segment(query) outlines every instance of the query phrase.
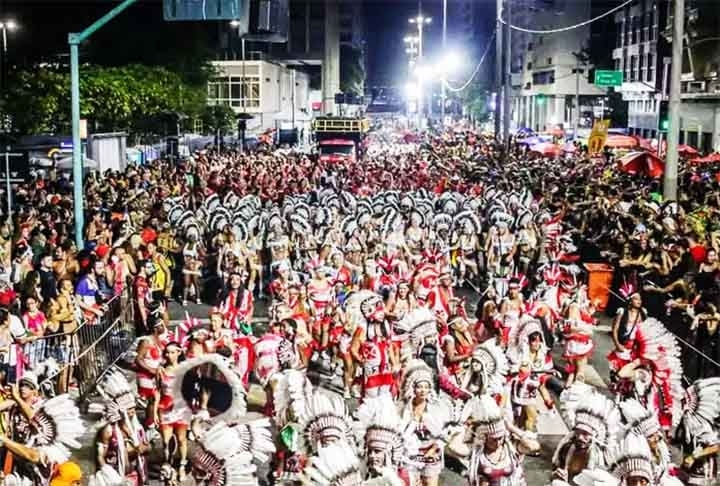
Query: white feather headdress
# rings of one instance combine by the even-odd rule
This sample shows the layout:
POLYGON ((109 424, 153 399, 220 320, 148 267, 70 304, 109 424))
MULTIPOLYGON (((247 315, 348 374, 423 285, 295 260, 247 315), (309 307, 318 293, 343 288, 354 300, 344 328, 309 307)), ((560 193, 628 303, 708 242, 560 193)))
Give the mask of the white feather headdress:
POLYGON ((414 434, 405 434, 405 426, 392 399, 386 395, 381 395, 375 398, 367 399, 356 409, 354 427, 356 440, 362 453, 366 453, 370 445, 385 450, 388 459, 385 466, 402 464, 403 458, 417 454, 418 443, 414 434))
POLYGON ((475 347, 473 351, 472 360, 476 361, 482 365, 482 371, 487 388, 493 390, 501 389, 505 383, 507 374, 509 373, 510 369, 507 357, 500 346, 491 340, 489 340, 475 347))
POLYGON ((308 400, 306 413, 303 417, 299 417, 299 425, 304 435, 309 450, 316 451, 324 439, 331 438, 342 440, 346 440, 352 435, 352 425, 343 400, 340 396, 333 396, 320 390, 316 389, 308 400))
POLYGON ((616 477, 622 481, 626 480, 632 477, 641 477, 652 483, 653 479, 652 454, 646 438, 636 434, 630 433, 621 441, 614 455, 611 466, 611 471, 616 477))
MULTIPOLYGON (((193 371, 197 368, 210 369, 208 365, 212 365, 221 373, 224 380, 230 387, 232 395, 231 403, 228 409, 213 417, 213 422, 219 422, 223 421, 234 422, 244 416, 247 410, 246 393, 244 386, 241 379, 230 367, 228 360, 221 355, 213 353, 204 355, 188 360, 182 362, 176 368, 173 386, 171 391, 173 402, 179 406, 183 404, 187 404, 186 408, 188 415, 193 408, 193 403, 187 403, 183 391, 184 378, 187 373, 193 371)), ((185 419, 189 422, 191 418, 189 415, 185 419)))
POLYGON ((87 429, 81 420, 78 407, 73 399, 67 394, 63 394, 45 401, 32 418, 32 428, 34 432, 28 444, 31 447, 37 447, 50 462, 58 464, 67 461, 71 454, 68 448, 77 449, 81 447, 79 439, 87 429))
POLYGON ((218 422, 203 435, 198 447, 194 451, 190 459, 193 465, 194 475, 202 471, 204 478, 195 478, 204 480, 208 486, 256 486, 258 483, 255 474, 256 468, 251 462, 253 457, 250 453, 242 451, 241 445, 236 432, 222 422, 218 422))
POLYGON ((352 449, 346 442, 341 441, 321 448, 318 452, 317 456, 311 458, 310 463, 305 472, 304 484, 319 486, 358 486, 363 484, 363 475, 361 469, 361 462, 352 449))
POLYGON ((591 435, 595 443, 603 448, 612 447, 615 443, 620 430, 621 414, 616 404, 590 386, 579 382, 574 384, 560 395, 560 402, 562 406, 562 411, 569 428, 573 429, 577 428, 585 431, 591 435))

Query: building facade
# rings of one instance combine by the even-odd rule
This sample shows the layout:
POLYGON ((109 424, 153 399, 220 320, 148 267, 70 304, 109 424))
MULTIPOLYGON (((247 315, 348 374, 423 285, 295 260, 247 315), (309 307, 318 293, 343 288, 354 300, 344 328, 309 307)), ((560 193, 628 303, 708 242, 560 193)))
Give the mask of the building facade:
POLYGON ((229 106, 237 113, 246 113, 254 117, 247 122, 248 130, 255 132, 271 129, 297 127, 301 128, 308 124, 312 110, 311 105, 311 93, 308 75, 289 66, 275 62, 250 60, 252 61, 216 61, 212 63, 218 74, 208 85, 208 103, 212 105, 220 104, 229 106))
MULTIPOLYGON (((624 82, 621 89, 624 99, 628 104, 628 126, 630 133, 652 139, 658 137, 659 111, 660 101, 668 99, 669 92, 672 30, 672 2, 665 0, 637 0, 614 15, 618 33, 613 54, 614 68, 624 72, 624 82)), ((690 0, 686 2, 686 34, 681 85, 682 101, 680 112, 680 141, 706 152, 720 149, 720 82, 718 76, 720 69, 720 43, 717 36, 717 27, 720 17, 717 6, 709 2, 698 2, 690 0)))
MULTIPOLYGON (((594 108, 601 105, 605 96, 605 90, 598 88, 588 81, 588 70, 592 67, 584 58, 584 51, 589 47, 590 27, 585 26, 563 32, 542 35, 513 32, 513 44, 518 54, 511 61, 515 67, 513 77, 513 124, 517 127, 529 127, 536 131, 550 130, 559 127, 567 131, 573 127, 576 114, 575 101, 576 92, 580 97, 580 128, 586 128, 592 125, 594 108)), ((591 0, 524 0, 515 4, 512 14, 513 24, 527 26, 537 30, 547 30, 556 28, 560 25, 573 25, 589 19, 591 15, 591 0)))

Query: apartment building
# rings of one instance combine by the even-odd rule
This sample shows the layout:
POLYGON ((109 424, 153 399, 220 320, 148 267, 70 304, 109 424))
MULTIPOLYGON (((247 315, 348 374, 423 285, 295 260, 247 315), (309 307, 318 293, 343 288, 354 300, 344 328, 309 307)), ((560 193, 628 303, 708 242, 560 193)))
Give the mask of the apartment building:
MULTIPOLYGON (((637 0, 614 15, 617 28, 616 46, 613 52, 614 68, 624 72, 624 82, 621 88, 623 98, 628 104, 628 126, 630 133, 651 139, 658 137, 658 118, 660 102, 669 96, 672 31, 672 2, 668 0, 637 0)), ((686 34, 681 87, 682 99, 680 118, 680 142, 708 151, 720 149, 720 81, 718 77, 720 57, 719 44, 716 32, 720 14, 713 2, 699 2, 688 0, 686 4, 686 34)))
MULTIPOLYGON (((542 35, 513 32, 513 45, 517 54, 513 61, 516 71, 513 77, 514 96, 513 103, 513 120, 516 127, 527 127, 540 131, 562 128, 567 130, 573 127, 576 112, 575 101, 576 92, 580 97, 580 127, 591 127, 593 119, 593 107, 601 105, 606 90, 598 88, 588 81, 587 71, 592 67, 581 60, 582 51, 589 47, 590 37, 590 26, 585 26, 562 32, 542 35)), ((591 0, 522 0, 514 6, 512 14, 513 24, 527 26, 539 30, 549 30, 562 26, 576 24, 591 18, 591 0)))

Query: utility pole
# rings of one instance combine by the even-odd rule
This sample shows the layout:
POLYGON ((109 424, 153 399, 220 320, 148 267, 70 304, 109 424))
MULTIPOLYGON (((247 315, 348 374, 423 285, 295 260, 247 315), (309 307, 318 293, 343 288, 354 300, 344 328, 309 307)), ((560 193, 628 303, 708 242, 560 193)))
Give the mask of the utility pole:
POLYGON ((511 106, 512 98, 511 94, 512 90, 511 61, 511 0, 505 0, 506 15, 505 34, 505 44, 504 48, 505 54, 505 76, 503 104, 503 139, 505 144, 509 150, 510 142, 511 106))
MULTIPOLYGON (((446 45, 447 27, 447 0, 443 0, 443 9, 442 32, 442 45, 443 55, 446 55, 447 51, 446 45)), ((441 78, 441 123, 444 127, 446 104, 446 77, 441 78)))
POLYGON ((680 125, 681 83, 683 46, 684 36, 684 0, 674 0, 672 48, 671 74, 669 104, 669 124, 667 136, 667 153, 664 173, 663 196, 666 201, 677 201, 678 171, 678 148, 680 125))
POLYGON ((495 39, 496 49, 495 84, 495 108, 494 121, 495 137, 499 140, 501 136, 501 128, 502 108, 503 104, 502 97, 503 85, 502 87, 503 55, 503 50, 502 46, 503 38, 503 25, 501 20, 503 4, 503 0, 497 0, 496 7, 497 14, 495 39))
POLYGON ((576 70, 575 68, 576 76, 575 103, 574 129, 573 134, 573 140, 577 140, 580 120, 580 94, 579 96, 580 88, 580 53, 573 53, 576 58, 576 70))

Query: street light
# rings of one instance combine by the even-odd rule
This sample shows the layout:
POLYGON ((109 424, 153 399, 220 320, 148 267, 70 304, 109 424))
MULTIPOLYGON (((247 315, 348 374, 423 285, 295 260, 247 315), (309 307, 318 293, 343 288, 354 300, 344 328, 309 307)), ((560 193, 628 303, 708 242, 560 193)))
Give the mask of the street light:
POLYGON ((0 20, 0 28, 2 31, 3 49, 3 53, 7 53, 7 31, 13 31, 18 28, 18 24, 13 20, 3 20, 5 21, 0 20))

